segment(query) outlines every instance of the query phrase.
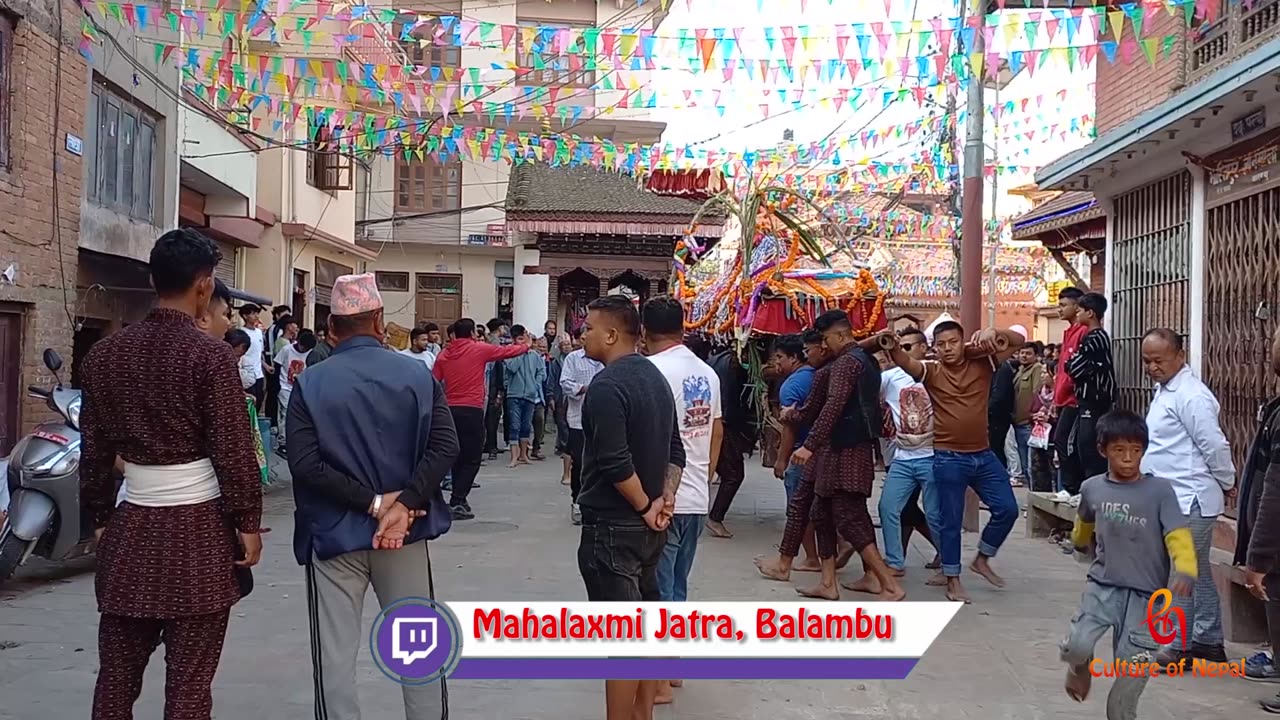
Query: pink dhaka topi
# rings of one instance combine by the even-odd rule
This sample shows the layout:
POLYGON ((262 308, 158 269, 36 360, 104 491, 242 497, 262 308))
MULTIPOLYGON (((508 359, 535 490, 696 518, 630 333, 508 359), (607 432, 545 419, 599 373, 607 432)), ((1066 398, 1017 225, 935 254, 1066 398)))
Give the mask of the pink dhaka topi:
POLYGON ((367 273, 358 275, 344 275, 336 278, 331 295, 331 314, 341 316, 356 315, 384 308, 382 297, 378 290, 374 273, 367 273))

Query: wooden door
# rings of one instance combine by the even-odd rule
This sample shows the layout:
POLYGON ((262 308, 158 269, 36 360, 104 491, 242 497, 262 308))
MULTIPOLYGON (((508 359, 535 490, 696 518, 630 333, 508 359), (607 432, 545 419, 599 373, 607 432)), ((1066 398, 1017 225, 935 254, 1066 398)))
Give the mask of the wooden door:
POLYGON ((455 322, 461 318, 461 296, 438 293, 426 292, 418 292, 416 299, 416 305, 415 322, 418 327, 430 322, 434 322, 442 329, 455 322))
POLYGON ((18 439, 20 425, 19 416, 22 393, 20 389, 20 372, 22 325, 23 315, 16 313, 0 312, 0 455, 7 455, 11 450, 18 439))

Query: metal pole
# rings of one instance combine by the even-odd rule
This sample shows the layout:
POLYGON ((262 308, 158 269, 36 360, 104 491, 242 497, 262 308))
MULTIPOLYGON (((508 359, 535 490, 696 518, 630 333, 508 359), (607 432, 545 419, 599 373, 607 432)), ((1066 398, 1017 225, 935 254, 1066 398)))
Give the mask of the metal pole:
MULTIPOLYGON (((960 320, 966 331, 970 333, 980 330, 982 303, 983 204, 985 152, 983 127, 984 87, 985 73, 970 72, 966 109, 967 121, 962 192, 962 223, 960 289, 960 320)), ((982 0, 970 0, 967 21, 973 29, 971 47, 965 49, 972 69, 974 57, 986 62, 982 0)))
MULTIPOLYGON (((991 247, 989 255, 988 282, 988 306, 987 327, 996 327, 997 280, 997 270, 998 250, 1000 239, 998 232, 992 232, 991 247)), ((992 183, 992 220, 994 224, 997 219, 998 190, 999 140, 999 125, 997 116, 993 126, 993 162, 995 166, 992 183)), ((999 84, 998 81, 994 91, 994 106, 998 109, 1000 105, 999 96, 999 84)))

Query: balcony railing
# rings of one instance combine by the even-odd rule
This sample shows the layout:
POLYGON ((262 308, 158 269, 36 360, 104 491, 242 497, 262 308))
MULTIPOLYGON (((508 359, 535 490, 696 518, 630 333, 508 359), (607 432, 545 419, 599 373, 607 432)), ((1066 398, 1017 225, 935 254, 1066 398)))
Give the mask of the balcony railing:
POLYGON ((1246 2, 1225 2, 1218 5, 1221 16, 1209 23, 1202 23, 1190 33, 1190 50, 1187 54, 1187 77, 1189 83, 1202 79, 1225 64, 1238 58, 1275 36, 1280 28, 1280 0, 1258 0, 1246 2))

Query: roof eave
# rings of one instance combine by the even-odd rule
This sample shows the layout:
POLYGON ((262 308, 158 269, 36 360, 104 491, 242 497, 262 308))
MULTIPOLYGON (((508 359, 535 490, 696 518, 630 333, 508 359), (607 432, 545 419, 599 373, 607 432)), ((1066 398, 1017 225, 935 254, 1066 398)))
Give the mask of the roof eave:
POLYGON ((1280 36, 1241 57, 1154 107, 1134 117, 1101 135, 1088 145, 1070 153, 1047 165, 1034 175, 1037 185, 1044 190, 1063 189, 1062 185, 1129 147, 1150 137, 1230 93, 1280 70, 1280 36))

